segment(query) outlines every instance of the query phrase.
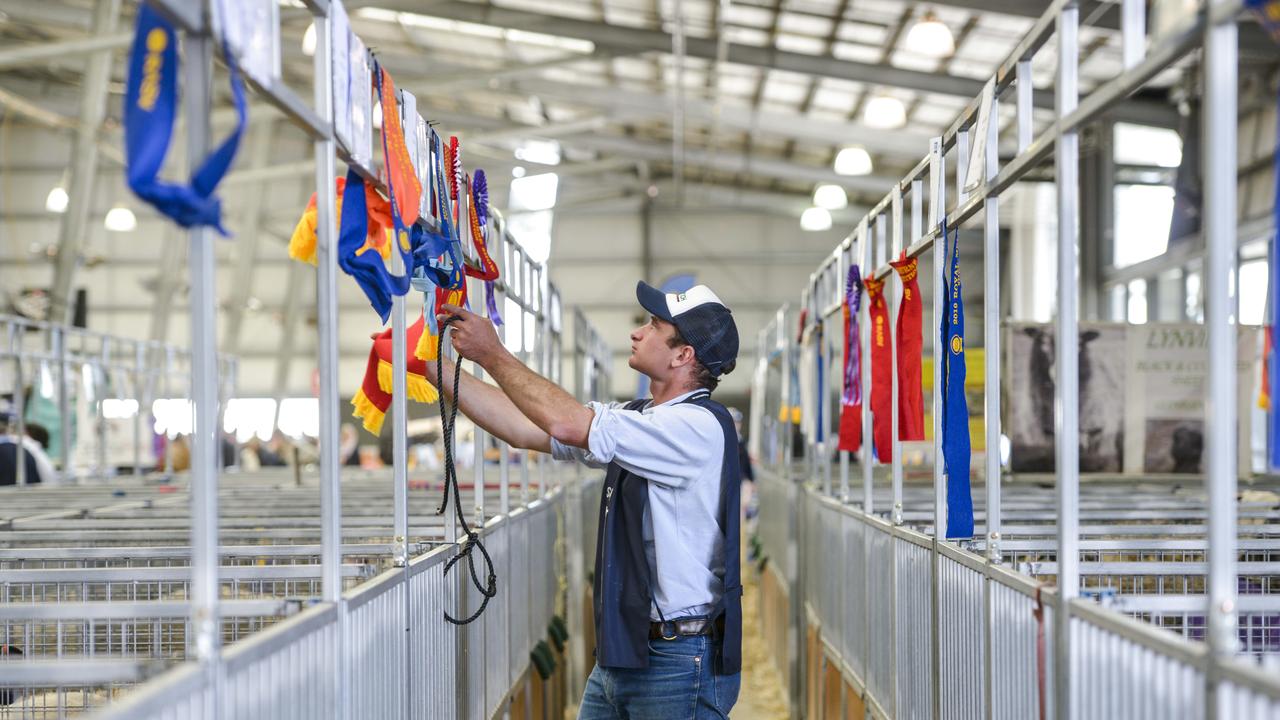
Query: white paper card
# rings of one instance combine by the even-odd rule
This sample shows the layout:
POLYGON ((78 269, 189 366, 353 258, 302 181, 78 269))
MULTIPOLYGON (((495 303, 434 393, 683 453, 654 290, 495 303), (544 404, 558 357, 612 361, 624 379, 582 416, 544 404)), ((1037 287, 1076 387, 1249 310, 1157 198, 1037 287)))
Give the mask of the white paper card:
POLYGON ((242 71, 260 86, 270 87, 280 75, 279 30, 278 4, 273 0, 224 0, 214 4, 216 14, 224 8, 226 16, 220 18, 227 42, 242 71))
POLYGON ((419 217, 425 219, 430 218, 431 198, 431 174, 429 129, 425 120, 420 115, 415 118, 415 131, 417 152, 415 166, 422 189, 420 200, 419 217))
POLYGON ((404 142, 407 154, 414 168, 415 176, 420 177, 420 168, 418 163, 416 123, 418 115, 416 107, 416 97, 407 90, 403 89, 399 91, 400 97, 401 125, 404 136, 404 142))
POLYGON ((351 64, 349 55, 351 42, 351 32, 348 18, 341 0, 331 0, 331 68, 333 84, 334 132, 339 143, 350 152, 352 143, 352 114, 350 110, 350 94, 351 64))
POLYGON ((348 148, 356 163, 367 170, 372 170, 372 132, 372 71, 364 44, 354 32, 350 37, 349 53, 350 63, 350 106, 352 130, 352 146, 348 148))
POLYGON ((994 99, 994 77, 987 81, 981 96, 977 122, 970 128, 971 150, 966 171, 964 189, 967 193, 973 191, 982 185, 985 180, 984 171, 986 164, 986 149, 991 117, 991 111, 994 99))

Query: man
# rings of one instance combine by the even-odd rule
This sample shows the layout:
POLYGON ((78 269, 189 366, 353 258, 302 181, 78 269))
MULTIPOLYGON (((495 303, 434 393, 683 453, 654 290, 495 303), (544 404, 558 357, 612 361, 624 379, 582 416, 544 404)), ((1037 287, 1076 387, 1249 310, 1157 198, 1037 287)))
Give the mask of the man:
MULTIPOLYGON (((636 297, 651 319, 631 333, 630 367, 650 377, 652 399, 625 404, 579 403, 568 393, 523 365, 503 347, 488 320, 454 306, 445 306, 441 321, 454 314, 452 346, 495 378, 497 389, 465 374, 461 379, 460 409, 483 429, 515 446, 608 470, 602 496, 593 589, 597 645, 596 666, 588 680, 578 717, 585 719, 671 720, 678 718, 727 718, 739 691, 741 658, 738 442, 729 411, 709 398, 722 375, 734 369, 738 348, 738 333, 729 309, 704 285, 679 294, 667 294, 639 282, 636 297)), ((453 380, 451 367, 437 386, 450 394, 453 380)), ((428 363, 428 378, 436 381, 434 363, 428 363)))
POLYGON ((46 486, 59 484, 60 479, 45 449, 49 439, 49 432, 41 425, 28 422, 25 426, 25 436, 20 441, 15 433, 0 435, 0 486, 15 485, 17 480, 18 449, 21 445, 25 475, 24 479, 27 484, 42 484, 46 486))

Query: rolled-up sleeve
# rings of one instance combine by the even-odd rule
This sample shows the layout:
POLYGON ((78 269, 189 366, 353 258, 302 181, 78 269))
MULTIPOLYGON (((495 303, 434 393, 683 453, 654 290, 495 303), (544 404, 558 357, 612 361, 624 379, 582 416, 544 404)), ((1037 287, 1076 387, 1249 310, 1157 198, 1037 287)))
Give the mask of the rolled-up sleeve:
MULTIPOLYGON (((578 462, 593 468, 605 468, 608 464, 608 460, 601 461, 592 454, 588 449, 580 448, 563 443, 552 436, 550 442, 551 455, 555 461, 578 462)), ((602 412, 623 407, 622 403, 615 402, 606 404, 592 401, 585 405, 593 410, 597 419, 602 412)))
POLYGON ((595 413, 590 429, 586 456, 598 463, 618 462, 622 467, 651 481, 675 487, 686 485, 697 477, 706 457, 722 455, 724 439, 719 423, 708 409, 692 404, 659 405, 644 412, 590 403, 595 413))

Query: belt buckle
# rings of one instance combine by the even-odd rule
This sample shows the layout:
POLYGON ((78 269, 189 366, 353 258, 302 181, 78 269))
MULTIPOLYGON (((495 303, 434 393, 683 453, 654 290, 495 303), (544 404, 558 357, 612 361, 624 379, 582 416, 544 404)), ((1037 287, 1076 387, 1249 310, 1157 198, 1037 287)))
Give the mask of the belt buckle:
POLYGON ((669 641, 677 640, 679 636, 674 623, 664 622, 660 626, 661 628, 660 632, 663 639, 669 641), (667 627, 670 626, 673 634, 669 636, 667 634, 667 627))

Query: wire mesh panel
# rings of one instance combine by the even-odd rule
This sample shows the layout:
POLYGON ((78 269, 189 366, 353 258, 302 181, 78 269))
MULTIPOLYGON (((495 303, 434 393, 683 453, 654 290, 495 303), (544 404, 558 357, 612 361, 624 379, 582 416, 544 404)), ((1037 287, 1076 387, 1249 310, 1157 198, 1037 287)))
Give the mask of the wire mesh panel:
POLYGON ((932 598, 930 593, 924 591, 932 585, 932 555, 929 548, 902 537, 894 537, 893 541, 895 552, 898 611, 896 631, 896 658, 898 685, 898 712, 900 717, 929 717, 932 712, 932 598))

